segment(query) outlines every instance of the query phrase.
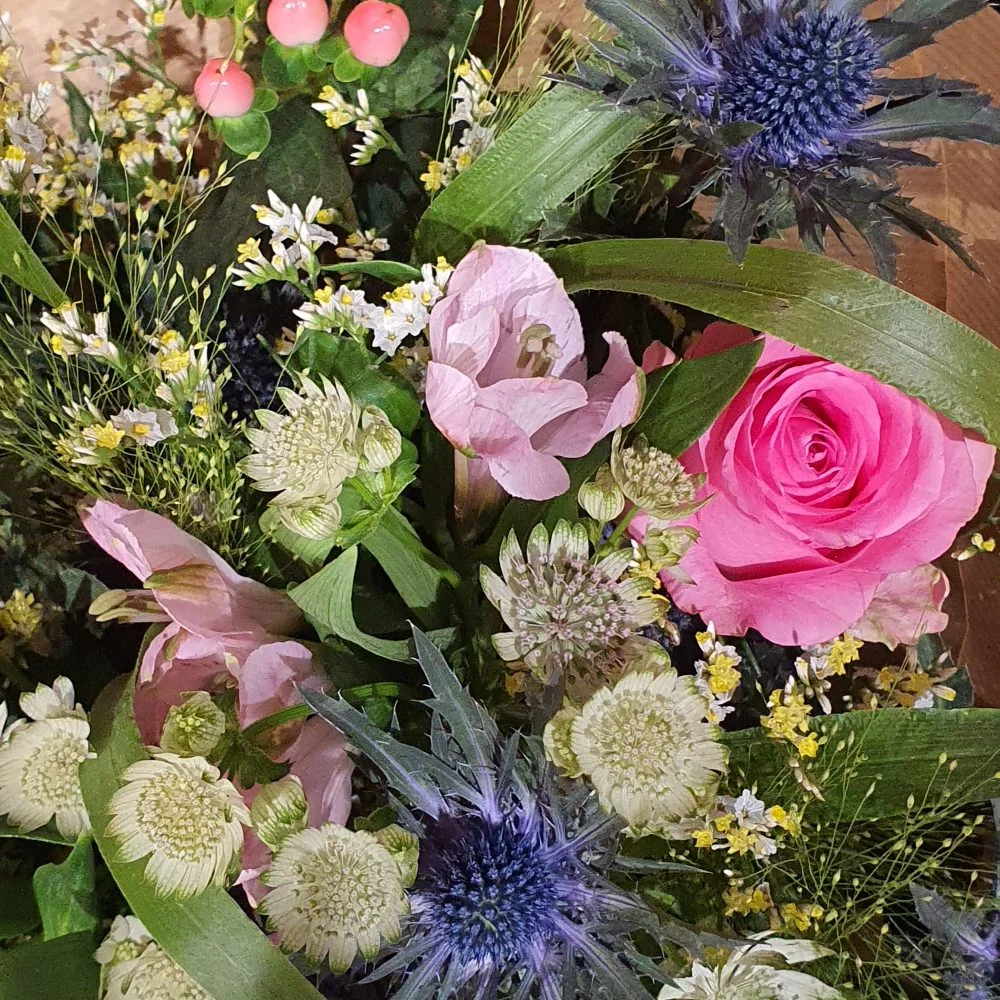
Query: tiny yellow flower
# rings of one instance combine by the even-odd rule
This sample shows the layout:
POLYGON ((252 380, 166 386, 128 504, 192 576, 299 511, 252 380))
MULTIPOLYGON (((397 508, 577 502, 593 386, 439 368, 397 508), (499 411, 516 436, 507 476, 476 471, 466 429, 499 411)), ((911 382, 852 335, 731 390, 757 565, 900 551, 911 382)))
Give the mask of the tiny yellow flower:
POLYGON ((850 634, 846 633, 832 643, 828 656, 828 662, 831 673, 841 675, 845 673, 845 666, 860 659, 859 652, 863 643, 850 634))
POLYGON ((317 290, 314 297, 315 301, 321 305, 329 305, 333 299, 334 291, 332 287, 327 285, 317 290))
POLYGON ((316 222, 321 225, 329 225, 336 221, 337 213, 334 209, 328 208, 318 210, 316 217, 316 222))
POLYGON ((260 255, 260 240, 256 238, 250 238, 237 246, 238 257, 236 262, 241 264, 253 259, 257 259, 260 255))
POLYGON ((92 430, 92 434, 93 440, 97 447, 109 450, 114 450, 119 446, 124 437, 124 432, 118 429, 109 420, 105 425, 92 430))
POLYGON ((444 187, 445 181, 445 177, 442 162, 433 160, 428 163, 427 171, 420 176, 420 179, 423 183, 426 191, 431 192, 435 192, 440 190, 444 187))
POLYGON ((29 640, 37 630, 42 620, 42 612, 35 604, 35 598, 33 594, 24 592, 19 589, 15 589, 7 600, 0 605, 0 630, 9 635, 22 640, 29 640))
POLYGON ((469 167, 473 161, 471 154, 467 152, 462 152, 456 159, 456 169, 460 172, 469 167))
POLYGON ((738 827, 727 832, 726 839, 729 845, 728 853, 742 855, 752 851, 757 841, 757 836, 753 831, 738 827))
POLYGON ((153 13, 151 20, 153 27, 160 28, 164 26, 166 22, 166 11, 160 10, 153 13))
POLYGON ((179 350, 173 350, 165 353, 158 358, 158 365, 161 370, 168 374, 173 375, 179 374, 188 368, 190 361, 189 355, 187 351, 179 350))
POLYGON ((710 849, 714 841, 714 835, 712 830, 708 828, 693 831, 692 838, 697 848, 702 849, 710 849))

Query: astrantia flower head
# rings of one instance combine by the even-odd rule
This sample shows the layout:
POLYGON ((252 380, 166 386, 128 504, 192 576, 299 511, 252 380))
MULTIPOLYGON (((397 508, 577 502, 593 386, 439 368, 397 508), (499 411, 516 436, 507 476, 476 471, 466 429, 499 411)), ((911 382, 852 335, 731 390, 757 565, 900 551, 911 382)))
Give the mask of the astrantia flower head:
POLYGON ((389 851, 369 832, 353 832, 335 824, 325 824, 318 829, 306 829, 287 837, 262 880, 272 888, 259 907, 268 917, 268 928, 278 932, 283 949, 293 952, 303 950, 308 960, 317 965, 326 962, 334 972, 347 971, 359 951, 365 959, 375 958, 384 941, 395 941, 401 932, 400 917, 408 911, 399 868, 389 851))
POLYGON ((212 1000, 211 996, 192 979, 170 956, 154 943, 147 946, 135 961, 122 969, 123 975, 112 975, 105 1000, 212 1000))
POLYGON ((555 684, 565 673, 570 683, 588 677, 598 677, 620 662, 630 639, 638 630, 658 619, 659 610, 654 602, 644 597, 643 583, 632 578, 621 580, 632 557, 631 549, 621 549, 597 561, 591 559, 589 538, 583 525, 560 521, 550 535, 542 523, 533 528, 523 553, 513 531, 501 546, 500 563, 503 579, 483 565, 480 578, 486 596, 499 611, 511 631, 493 636, 494 645, 505 662, 522 661, 526 669, 545 686, 555 684))
POLYGON ((489 712, 464 691, 442 656, 422 632, 414 630, 417 653, 432 692, 431 753, 395 741, 342 699, 338 702, 312 691, 303 691, 305 699, 381 770, 405 807, 400 821, 421 839, 418 870, 410 896, 412 913, 397 951, 376 968, 372 978, 398 976, 397 999, 430 1000, 449 995, 475 996, 479 1000, 496 1000, 497 996, 587 998, 602 995, 641 1000, 649 994, 629 965, 628 930, 652 926, 650 913, 636 900, 610 884, 595 865, 613 863, 620 821, 600 816, 592 796, 561 797, 546 776, 521 755, 518 737, 504 743, 489 712))
POLYGON ((219 771, 200 757, 182 758, 166 752, 133 764, 120 775, 125 784, 112 797, 109 808, 112 817, 106 832, 120 841, 119 858, 128 862, 149 856, 144 873, 161 893, 187 897, 203 891, 209 884, 224 886, 229 870, 241 852, 244 837, 243 826, 250 826, 249 810, 230 781, 220 778, 219 771))
POLYGON ((885 16, 867 21, 857 0, 724 0, 698 7, 683 0, 590 0, 587 7, 620 33, 613 45, 594 44, 608 71, 584 64, 572 82, 600 91, 620 107, 651 106, 677 120, 680 137, 717 158, 711 173, 695 185, 720 180, 717 222, 734 254, 741 259, 761 222, 775 215, 780 202, 793 204, 802 241, 810 248, 822 249, 827 229, 840 234, 837 217, 846 218, 866 239, 884 276, 894 276, 894 255, 889 228, 896 226, 927 240, 937 236, 969 261, 956 232, 899 196, 895 169, 902 164, 932 165, 934 161, 903 144, 930 136, 1000 143, 1000 111, 968 84, 929 77, 907 80, 887 73, 894 61, 931 42, 936 32, 977 10, 979 2, 905 0, 885 16))
POLYGON ((109 932, 95 953, 93 959, 106 969, 134 961, 153 940, 139 918, 129 915, 125 916, 119 915, 114 918, 109 932))
POLYGON ((224 734, 226 726, 225 714, 212 700, 211 696, 205 691, 196 691, 181 704, 170 707, 167 713, 160 742, 161 748, 168 752, 187 757, 210 755, 224 734))
POLYGON ((598 690, 572 721, 568 743, 580 771, 587 776, 596 789, 603 808, 621 815, 635 833, 669 832, 676 824, 693 816, 715 793, 719 777, 726 764, 726 750, 718 740, 719 729, 706 721, 706 700, 697 693, 693 677, 679 677, 671 667, 658 672, 646 671, 629 673, 612 688, 598 690))
POLYGON ((79 764, 93 756, 88 743, 90 728, 86 719, 68 715, 62 717, 44 717, 35 722, 15 724, 7 730, 6 738, 0 744, 0 816, 6 815, 9 822, 24 832, 36 830, 54 819, 60 834, 73 840, 90 827, 82 796, 78 774, 79 764))
POLYGON ((610 468, 615 481, 625 496, 638 508, 656 519, 664 521, 679 521, 689 516, 706 503, 708 499, 696 500, 696 494, 706 478, 703 474, 689 475, 675 457, 651 445, 643 434, 627 445, 623 445, 621 429, 613 439, 610 468))

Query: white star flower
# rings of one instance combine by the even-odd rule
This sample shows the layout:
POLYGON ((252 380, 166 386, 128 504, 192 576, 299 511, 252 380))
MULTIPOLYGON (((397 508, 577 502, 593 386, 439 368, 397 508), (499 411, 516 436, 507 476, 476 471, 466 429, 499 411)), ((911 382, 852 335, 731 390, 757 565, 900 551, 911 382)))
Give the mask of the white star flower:
POLYGON ((8 728, 4 742, 0 743, 0 815, 6 815, 10 823, 25 833, 38 829, 54 819, 60 834, 73 840, 90 827, 83 801, 78 772, 80 763, 93 756, 88 743, 90 728, 86 719, 71 716, 49 718, 8 728))
POLYGON ((359 951, 366 960, 376 957, 383 940, 393 941, 401 934, 400 918, 408 909, 399 866, 390 853, 371 833, 350 831, 334 824, 326 824, 318 829, 307 829, 287 837, 262 880, 272 888, 261 903, 260 910, 268 915, 268 927, 279 933, 283 949, 293 952, 304 950, 308 960, 318 965, 326 961, 335 973, 349 969, 359 951))
POLYGON ((61 676, 56 678, 52 687, 39 683, 34 692, 25 692, 20 695, 19 704, 21 711, 32 720, 39 721, 44 719, 67 718, 77 718, 86 720, 87 716, 82 706, 75 702, 74 686, 68 678, 61 676))
POLYGON ((241 851, 244 837, 243 826, 250 826, 249 811, 232 783, 220 777, 219 770, 200 757, 182 758, 174 754, 160 753, 132 765, 120 775, 125 784, 112 797, 109 808, 112 817, 106 832, 120 841, 119 856, 122 861, 133 861, 149 856, 144 875, 161 893, 187 897, 203 891, 209 884, 225 886, 227 874, 241 851))
POLYGON ((111 418, 112 425, 123 433, 138 446, 152 446, 178 433, 177 425, 171 413, 164 409, 152 409, 140 406, 132 409, 125 409, 111 418))

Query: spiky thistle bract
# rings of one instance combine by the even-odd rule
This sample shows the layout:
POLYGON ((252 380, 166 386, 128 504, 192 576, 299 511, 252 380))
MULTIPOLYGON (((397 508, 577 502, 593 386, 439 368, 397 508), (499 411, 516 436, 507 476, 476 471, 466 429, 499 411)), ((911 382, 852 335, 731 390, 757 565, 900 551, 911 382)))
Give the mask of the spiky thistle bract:
POLYGON ((742 259, 750 242, 791 207, 803 245, 822 253, 828 230, 842 240, 845 219, 869 244, 882 277, 895 278, 894 227, 931 242, 939 238, 975 268, 957 232, 899 195, 898 166, 935 164, 929 156, 912 148, 912 141, 932 137, 1000 143, 1000 110, 970 84, 933 77, 907 78, 888 75, 894 61, 931 42, 936 32, 984 7, 984 0, 905 0, 889 14, 869 20, 861 15, 862 0, 722 0, 702 6, 685 0, 587 0, 587 7, 618 33, 613 43, 592 42, 595 58, 579 65, 569 82, 597 91, 623 110, 653 110, 677 127, 678 137, 706 154, 695 160, 704 175, 691 181, 692 191, 715 190, 720 196, 713 226, 722 232, 735 258, 742 259))
POLYGON ((439 651, 421 631, 413 629, 417 654, 432 693, 430 752, 398 742, 346 702, 303 690, 307 702, 378 768, 398 798, 400 821, 420 838, 419 869, 409 898, 412 912, 397 950, 376 967, 370 978, 398 977, 394 1000, 443 1000, 456 995, 492 1000, 496 998, 562 1000, 600 996, 613 1000, 648 1000, 649 993, 628 960, 648 968, 629 943, 628 932, 639 929, 655 930, 656 920, 646 906, 608 881, 605 870, 613 864, 621 823, 600 813, 590 792, 581 787, 577 795, 560 793, 534 744, 514 736, 505 740, 487 710, 464 690, 439 651))

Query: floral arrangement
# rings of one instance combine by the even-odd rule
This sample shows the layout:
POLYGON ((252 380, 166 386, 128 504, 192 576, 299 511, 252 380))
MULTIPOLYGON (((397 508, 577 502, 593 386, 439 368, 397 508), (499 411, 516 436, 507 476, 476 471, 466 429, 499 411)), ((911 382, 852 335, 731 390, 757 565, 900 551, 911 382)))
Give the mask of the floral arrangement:
POLYGON ((524 5, 488 39, 489 11, 468 0, 399 5, 378 0, 136 0, 119 35, 102 26, 54 40, 49 56, 61 87, 22 80, 12 18, 0 16, 0 428, 0 1000, 583 1000, 879 1000, 992 997, 999 983, 996 854, 1000 840, 1000 709, 984 704, 955 640, 949 591, 968 559, 990 560, 1000 511, 993 468, 1000 434, 1000 353, 984 338, 894 286, 894 230, 945 243, 975 267, 958 234, 909 203, 896 169, 932 163, 917 141, 930 136, 1000 144, 1000 110, 964 82, 899 77, 892 65, 980 4, 909 0, 871 20, 849 1, 592 0, 583 27, 549 39, 532 64, 537 14, 524 5), (190 18, 217 19, 233 39, 190 84, 171 80, 164 57, 170 34, 190 18), (882 279, 823 257, 825 239, 859 229, 882 279), (805 250, 767 242, 794 227, 805 250))

